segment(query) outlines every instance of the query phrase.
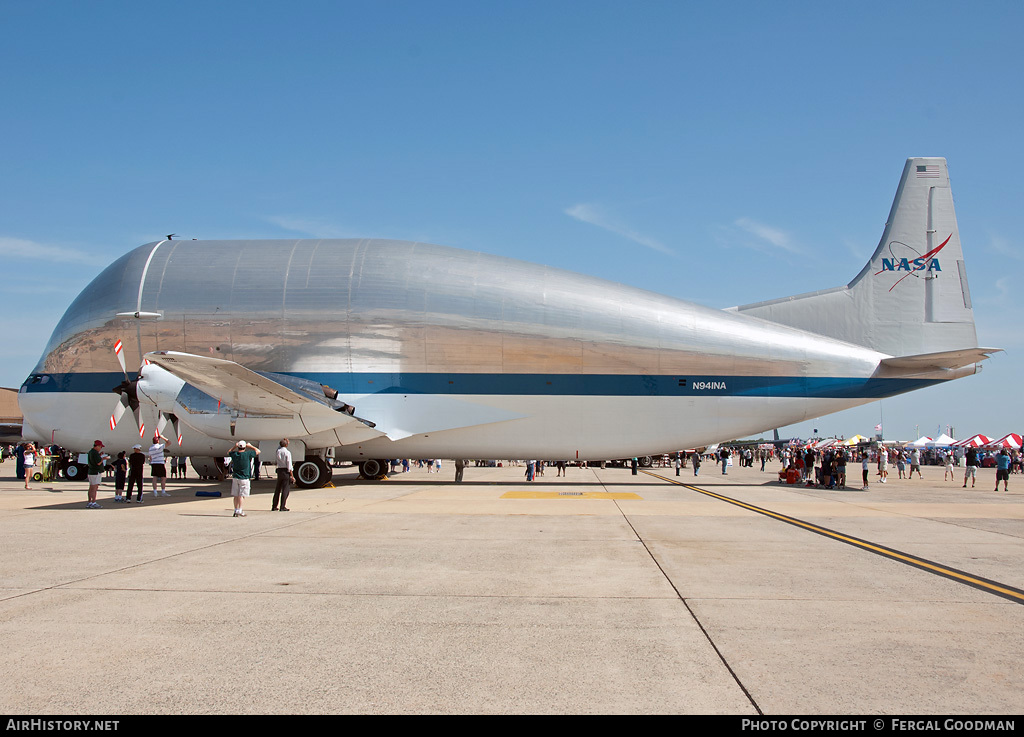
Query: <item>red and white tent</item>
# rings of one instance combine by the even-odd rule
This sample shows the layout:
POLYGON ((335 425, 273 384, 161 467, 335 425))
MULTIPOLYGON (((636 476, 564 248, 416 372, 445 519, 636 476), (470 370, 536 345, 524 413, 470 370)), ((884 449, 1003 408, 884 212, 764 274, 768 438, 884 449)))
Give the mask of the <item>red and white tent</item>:
POLYGON ((1015 433, 1010 433, 1001 438, 988 444, 989 447, 1020 449, 1022 446, 1022 436, 1015 433))
POLYGON ((977 434, 965 440, 954 442, 956 443, 951 444, 955 447, 975 447, 975 448, 990 444, 993 441, 989 437, 981 434, 977 434))

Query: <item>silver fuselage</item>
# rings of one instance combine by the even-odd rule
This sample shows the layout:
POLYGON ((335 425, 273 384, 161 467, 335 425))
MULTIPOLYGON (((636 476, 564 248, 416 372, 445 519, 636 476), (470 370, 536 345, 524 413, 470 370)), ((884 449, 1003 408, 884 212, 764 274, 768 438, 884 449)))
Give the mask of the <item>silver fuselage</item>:
MULTIPOLYGON (((936 383, 934 377, 890 378, 878 367, 883 353, 741 314, 717 310, 579 274, 505 258, 422 243, 379 240, 282 240, 278 241, 167 241, 141 246, 112 263, 74 301, 54 331, 41 360, 19 395, 29 435, 76 449, 88 448, 97 437, 115 449, 138 441, 136 428, 121 424, 112 432, 106 424, 122 374, 112 347, 121 339, 130 371, 149 351, 176 351, 225 358, 259 372, 296 376, 332 386, 365 418, 384 430, 402 425, 403 433, 337 448, 338 458, 471 457, 604 458, 665 451, 744 436, 936 383)), ((179 451, 191 455, 223 452, 231 442, 193 434, 179 451)), ((237 437, 262 440, 260 418, 242 418, 237 437)), ((306 438, 308 448, 338 445, 327 436, 306 438)), ((943 376, 955 379, 974 367, 943 376)))

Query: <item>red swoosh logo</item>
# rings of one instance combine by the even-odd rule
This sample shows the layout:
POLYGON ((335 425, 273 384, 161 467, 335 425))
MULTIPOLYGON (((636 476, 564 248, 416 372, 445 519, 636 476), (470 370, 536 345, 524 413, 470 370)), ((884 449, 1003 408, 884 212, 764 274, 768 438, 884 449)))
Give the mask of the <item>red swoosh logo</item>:
MULTIPOLYGON (((930 259, 934 257, 950 240, 952 236, 952 232, 940 245, 928 252, 922 255, 921 258, 930 259)), ((906 278, 915 272, 925 268, 923 265, 922 267, 906 274, 894 283, 888 291, 892 291, 896 286, 906 278)), ((881 274, 883 272, 879 270, 875 275, 881 274)))

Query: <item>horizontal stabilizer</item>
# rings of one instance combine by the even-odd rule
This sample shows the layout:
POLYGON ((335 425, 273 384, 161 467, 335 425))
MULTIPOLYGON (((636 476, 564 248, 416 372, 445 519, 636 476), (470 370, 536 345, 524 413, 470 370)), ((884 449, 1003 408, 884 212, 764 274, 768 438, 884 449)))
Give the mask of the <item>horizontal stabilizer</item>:
POLYGON ((1003 350, 994 348, 968 348, 966 349, 887 358, 880 362, 882 366, 905 371, 923 372, 941 369, 956 369, 976 363, 989 358, 991 354, 1003 350))

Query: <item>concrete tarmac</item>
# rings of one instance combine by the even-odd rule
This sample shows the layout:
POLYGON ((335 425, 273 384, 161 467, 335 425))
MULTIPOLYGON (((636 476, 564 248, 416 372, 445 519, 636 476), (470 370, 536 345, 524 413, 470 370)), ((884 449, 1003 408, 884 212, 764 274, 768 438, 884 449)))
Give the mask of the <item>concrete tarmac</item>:
POLYGON ((357 481, 353 470, 337 469, 333 488, 292 492, 287 513, 269 511, 274 482, 257 481, 244 518, 232 518, 230 498, 196 498, 196 490, 228 490, 228 483, 170 481, 171 499, 146 496, 143 504, 114 504, 111 481, 100 490, 101 511, 85 509, 86 483, 60 481, 22 489, 11 461, 0 465, 0 521, 4 551, 0 564, 0 712, 18 714, 478 714, 482 713, 1023 714, 1024 590, 1024 477, 1011 476, 1009 493, 993 493, 994 470, 984 469, 974 490, 942 480, 942 467, 924 467, 924 478, 838 491, 777 485, 774 470, 704 467, 696 480, 688 468, 677 479, 745 506, 675 484, 675 470, 577 469, 526 483, 523 467, 466 468, 466 483, 455 485, 450 461, 439 476, 418 469, 381 482, 357 481), (865 547, 819 533, 819 527, 862 542, 865 547), (908 557, 882 557, 883 548, 908 557))

